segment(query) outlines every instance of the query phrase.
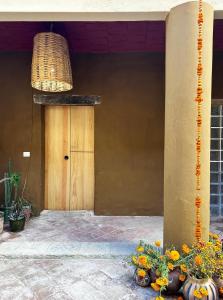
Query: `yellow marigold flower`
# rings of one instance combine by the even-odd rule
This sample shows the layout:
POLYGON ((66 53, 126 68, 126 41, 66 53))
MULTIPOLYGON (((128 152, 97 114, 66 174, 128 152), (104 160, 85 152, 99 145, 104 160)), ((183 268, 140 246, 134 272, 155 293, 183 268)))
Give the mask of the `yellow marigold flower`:
POLYGON ((137 264, 137 257, 136 256, 132 256, 132 262, 135 264, 137 264))
POLYGON ((138 258, 138 263, 143 266, 146 266, 147 262, 147 257, 143 255, 140 255, 138 258))
POLYGON ((199 255, 195 256, 195 259, 194 260, 196 265, 198 266, 202 264, 203 260, 201 256, 199 255))
POLYGON ((174 261, 175 261, 179 260, 180 256, 179 252, 175 250, 172 250, 170 253, 170 258, 174 261))
POLYGON ((145 270, 141 269, 138 269, 137 271, 137 275, 141 277, 145 277, 146 275, 146 274, 145 270))
POLYGON ((151 283, 151 288, 152 286, 153 290, 157 292, 160 291, 160 286, 159 285, 155 283, 151 283))
POLYGON ((219 239, 219 236, 217 234, 213 234, 212 238, 213 236, 213 239, 217 239, 215 240, 219 239))
POLYGON ((200 293, 204 296, 208 296, 208 292, 206 288, 202 287, 200 289, 200 293))
POLYGON ((189 245, 183 244, 182 246, 182 250, 185 254, 189 254, 191 250, 188 246, 189 245))
POLYGON ((165 256, 166 254, 169 258, 170 256, 170 252, 171 251, 167 250, 165 252, 165 256))
POLYGON ((202 299, 203 296, 202 295, 199 290, 194 290, 194 293, 193 293, 196 298, 201 299, 202 299))
POLYGON ((156 242, 155 240, 155 245, 158 247, 162 246, 161 245, 161 243, 158 239, 156 242))
POLYGON ((186 277, 185 275, 181 274, 179 276, 179 280, 183 282, 185 281, 186 277))
POLYGON ((144 247, 139 245, 136 249, 137 252, 144 252, 144 247))
POLYGON ((174 265, 172 263, 168 263, 167 265, 169 270, 173 270, 174 269, 174 265))
POLYGON ((185 273, 187 272, 187 266, 185 264, 181 264, 183 265, 180 265, 181 271, 185 273))
POLYGON ((156 300, 165 300, 162 296, 158 296, 157 298, 156 296, 156 300))
POLYGON ((157 279, 156 282, 159 286, 167 286, 169 282, 167 278, 163 277, 161 277, 157 279))

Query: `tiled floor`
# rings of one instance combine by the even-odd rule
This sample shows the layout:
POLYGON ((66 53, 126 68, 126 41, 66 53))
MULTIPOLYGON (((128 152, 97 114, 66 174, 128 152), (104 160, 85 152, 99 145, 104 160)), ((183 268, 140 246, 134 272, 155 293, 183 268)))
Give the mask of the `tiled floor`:
MULTIPOLYGON (((133 269, 124 261, 124 257, 134 251, 137 240, 142 239, 151 242, 158 239, 162 239, 162 225, 163 219, 159 217, 99 217, 86 214, 81 214, 62 212, 52 212, 44 211, 39 218, 33 218, 23 232, 14 234, 6 231, 0 236, 0 300, 24 300, 28 299, 43 300, 64 300, 136 300, 154 300, 155 296, 151 289, 137 287, 133 280, 133 269)), ((222 232, 223 224, 215 222, 212 227, 213 231, 222 232)))

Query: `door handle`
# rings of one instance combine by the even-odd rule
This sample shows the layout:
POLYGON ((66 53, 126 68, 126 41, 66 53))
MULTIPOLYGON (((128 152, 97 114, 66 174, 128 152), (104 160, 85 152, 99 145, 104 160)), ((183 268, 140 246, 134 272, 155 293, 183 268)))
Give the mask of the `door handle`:
POLYGON ((69 158, 69 156, 65 155, 64 158, 66 160, 70 159, 69 158))

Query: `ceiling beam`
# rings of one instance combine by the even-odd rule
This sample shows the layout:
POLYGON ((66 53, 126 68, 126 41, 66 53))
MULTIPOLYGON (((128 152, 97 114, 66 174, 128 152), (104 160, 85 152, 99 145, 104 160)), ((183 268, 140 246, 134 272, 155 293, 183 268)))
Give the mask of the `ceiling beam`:
MULTIPOLYGON (((56 0, 52 1, 40 0, 21 0, 17 1, 13 0, 0 1, 0 21, 124 21, 157 20, 165 20, 166 17, 171 8, 182 3, 186 0, 140 0, 136 1, 128 0, 93 0, 56 0)), ((215 18, 223 18, 223 0, 207 0, 207 2, 214 6, 215 14, 215 18)))

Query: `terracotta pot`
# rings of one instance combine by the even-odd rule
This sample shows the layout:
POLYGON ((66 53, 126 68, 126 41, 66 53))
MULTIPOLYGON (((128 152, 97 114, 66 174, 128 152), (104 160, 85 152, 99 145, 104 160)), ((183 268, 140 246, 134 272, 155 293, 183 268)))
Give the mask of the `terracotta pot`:
POLYGON ((142 287, 148 287, 151 280, 150 281, 150 277, 148 273, 147 273, 145 277, 142 277, 137 274, 138 269, 136 269, 134 275, 134 279, 137 284, 138 285, 142 287))
MULTIPOLYGON (((169 283, 165 291, 163 291, 163 294, 170 295, 178 294, 176 293, 179 291, 183 284, 183 282, 179 280, 179 276, 181 273, 179 269, 177 268, 172 271, 170 271, 168 277, 169 283)), ((155 271, 151 271, 150 276, 152 282, 155 282, 158 277, 155 271)))
POLYGON ((183 287, 183 293, 185 300, 192 300, 196 299, 194 295, 194 291, 198 289, 203 288, 207 289, 208 293, 208 296, 206 296, 202 297, 202 300, 218 300, 219 298, 217 287, 213 280, 211 278, 207 279, 197 279, 192 277, 188 275, 188 278, 185 283, 183 287))

